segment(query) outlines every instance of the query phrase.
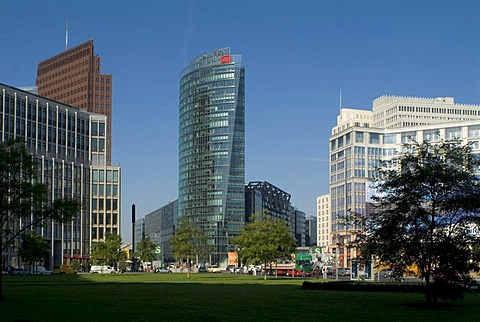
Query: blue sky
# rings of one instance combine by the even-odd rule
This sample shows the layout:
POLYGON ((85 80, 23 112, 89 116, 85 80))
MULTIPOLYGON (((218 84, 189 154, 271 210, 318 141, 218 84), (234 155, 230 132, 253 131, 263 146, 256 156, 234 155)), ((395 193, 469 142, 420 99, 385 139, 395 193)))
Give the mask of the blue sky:
POLYGON ((178 150, 178 85, 180 72, 197 55, 216 48, 229 47, 233 53, 243 53, 246 72, 246 181, 268 181, 291 194, 293 205, 311 215, 315 214, 316 196, 328 193, 328 139, 339 111, 339 92, 342 91, 342 106, 370 110, 373 99, 385 94, 428 97, 453 96, 457 102, 480 104, 480 1, 457 0, 353 1, 258 1, 251 0, 195 1, 112 1, 49 1, 1 0, 0 8, 0 82, 15 86, 34 85, 37 63, 65 49, 65 20, 69 20, 69 44, 73 47, 93 37, 96 52, 102 59, 101 72, 113 75, 113 161, 123 168, 122 204, 123 218, 122 236, 125 242, 131 240, 131 204, 136 203, 137 219, 177 198, 178 150))

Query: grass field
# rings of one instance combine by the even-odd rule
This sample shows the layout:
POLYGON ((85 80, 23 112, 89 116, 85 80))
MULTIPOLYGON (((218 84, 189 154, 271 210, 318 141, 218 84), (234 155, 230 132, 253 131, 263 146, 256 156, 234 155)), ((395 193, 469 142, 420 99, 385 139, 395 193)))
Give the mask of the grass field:
POLYGON ((278 279, 272 278, 265 281, 261 277, 241 276, 226 274, 192 274, 189 280, 185 274, 125 274, 91 275, 86 274, 74 276, 4 276, 4 293, 6 300, 0 304, 0 321, 205 321, 405 321, 471 321, 478 320, 480 313, 480 294, 466 294, 462 301, 446 304, 435 310, 423 308, 423 294, 401 293, 354 292, 307 290, 301 290, 302 280, 278 279))

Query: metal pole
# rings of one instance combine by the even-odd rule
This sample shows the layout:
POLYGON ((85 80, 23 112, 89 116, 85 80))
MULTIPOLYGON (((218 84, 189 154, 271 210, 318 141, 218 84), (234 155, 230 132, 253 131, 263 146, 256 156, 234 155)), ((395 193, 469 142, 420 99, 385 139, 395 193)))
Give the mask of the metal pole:
POLYGON ((338 280, 338 268, 339 264, 338 266, 339 260, 339 247, 340 245, 339 240, 339 236, 337 231, 337 237, 336 254, 336 259, 335 263, 336 271, 336 280, 338 280))
POLYGON ((134 254, 135 252, 135 204, 132 204, 132 260, 132 271, 135 271, 136 265, 134 254))

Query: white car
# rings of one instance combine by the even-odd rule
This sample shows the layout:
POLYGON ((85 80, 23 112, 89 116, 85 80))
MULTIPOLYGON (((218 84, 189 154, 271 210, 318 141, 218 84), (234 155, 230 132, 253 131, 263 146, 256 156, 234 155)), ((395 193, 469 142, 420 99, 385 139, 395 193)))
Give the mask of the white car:
POLYGON ((110 266, 106 265, 95 265, 91 267, 90 272, 91 273, 96 273, 107 274, 114 273, 116 272, 114 268, 110 266))
POLYGON ((170 269, 161 267, 160 267, 156 268, 155 274, 156 273, 172 273, 172 271, 170 269))
POLYGON ((221 271, 221 270, 217 265, 213 265, 207 268, 207 272, 214 273, 220 273, 221 271))
POLYGON ((43 266, 36 266, 38 267, 33 267, 31 270, 31 274, 44 275, 51 275, 52 273, 52 271, 48 270, 43 266))

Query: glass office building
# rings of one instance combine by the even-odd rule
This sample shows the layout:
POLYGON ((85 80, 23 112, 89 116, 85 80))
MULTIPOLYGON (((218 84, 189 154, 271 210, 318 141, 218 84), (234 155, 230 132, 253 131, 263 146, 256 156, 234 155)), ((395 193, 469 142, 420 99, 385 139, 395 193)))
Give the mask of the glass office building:
POLYGON ((231 54, 229 47, 205 53, 195 58, 181 73, 179 97, 179 188, 178 211, 179 216, 185 216, 208 235, 208 243, 213 250, 206 260, 211 263, 226 264, 230 238, 239 234, 244 225, 244 179, 245 105, 245 72, 242 62, 242 55, 231 54))
MULTIPOLYGON (((90 258, 91 247, 93 242, 104 240, 106 233, 117 234, 120 230, 120 221, 121 215, 120 198, 121 174, 119 166, 105 166, 108 147, 106 140, 107 116, 93 113, 77 108, 0 83, 0 138, 2 142, 21 137, 25 140, 26 148, 34 157, 39 181, 46 185, 48 190, 47 202, 66 197, 79 200, 82 205, 77 217, 70 222, 63 223, 47 220, 33 229, 50 244, 49 257, 44 259, 44 266, 51 269, 54 265, 71 263, 74 259, 85 266, 90 258)), ((20 242, 20 237, 2 253, 3 263, 17 267, 25 266, 16 252, 20 242)), ((17 232, 15 227, 23 228, 29 225, 28 220, 18 220, 7 223, 13 235, 17 232)))

